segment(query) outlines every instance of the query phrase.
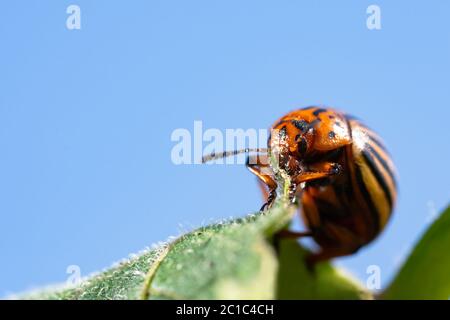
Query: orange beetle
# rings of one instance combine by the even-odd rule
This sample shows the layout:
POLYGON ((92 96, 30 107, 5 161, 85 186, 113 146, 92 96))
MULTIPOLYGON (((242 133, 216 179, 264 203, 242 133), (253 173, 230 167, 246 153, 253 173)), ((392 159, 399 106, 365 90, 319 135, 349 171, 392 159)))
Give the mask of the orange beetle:
POLYGON ((310 107, 293 111, 281 118, 273 125, 266 149, 247 149, 204 157, 204 161, 237 154, 242 152, 259 151, 255 162, 252 157, 247 157, 247 168, 259 178, 262 184, 268 188, 267 201, 262 209, 270 208, 277 195, 277 189, 282 175, 288 176, 291 181, 289 195, 291 201, 300 203, 302 217, 309 231, 301 233, 285 231, 280 235, 291 237, 311 236, 319 245, 321 250, 308 256, 308 263, 313 264, 325 260, 354 253, 360 248, 370 242, 382 231, 391 215, 395 203, 397 190, 393 163, 379 136, 353 117, 331 108, 310 107), (276 168, 267 158, 276 159, 276 168))

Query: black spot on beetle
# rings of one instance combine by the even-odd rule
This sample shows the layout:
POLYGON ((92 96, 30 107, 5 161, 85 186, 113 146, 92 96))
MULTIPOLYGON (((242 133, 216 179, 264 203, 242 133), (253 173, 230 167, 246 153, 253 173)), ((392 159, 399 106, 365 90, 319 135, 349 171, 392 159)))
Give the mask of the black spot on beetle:
POLYGON ((305 120, 292 120, 292 124, 297 128, 303 132, 307 132, 305 131, 307 130, 309 125, 308 124, 305 120))
POLYGON ((328 134, 328 135, 330 139, 334 139, 336 137, 336 133, 334 131, 330 131, 328 134))
POLYGON ((315 116, 318 116, 320 113, 327 112, 327 110, 322 108, 319 108, 313 112, 314 117, 315 116))

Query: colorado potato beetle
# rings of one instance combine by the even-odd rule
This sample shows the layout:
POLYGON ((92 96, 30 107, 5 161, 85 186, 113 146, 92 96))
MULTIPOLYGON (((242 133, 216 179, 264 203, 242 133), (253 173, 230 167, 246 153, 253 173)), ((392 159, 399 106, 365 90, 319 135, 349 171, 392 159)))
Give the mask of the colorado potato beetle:
POLYGON ((250 161, 251 157, 247 157, 247 168, 257 176, 261 184, 267 187, 266 195, 267 201, 262 209, 270 207, 277 196, 277 190, 281 173, 288 176, 291 182, 289 193, 290 200, 299 203, 300 211, 308 231, 300 233, 286 231, 284 235, 293 237, 311 236, 320 247, 320 251, 312 254, 308 258, 308 262, 312 264, 333 258, 353 254, 377 237, 385 227, 390 217, 396 200, 397 190, 394 166, 389 154, 379 136, 356 118, 333 108, 319 107, 314 106, 292 111, 275 122, 271 129, 267 149, 249 149, 226 152, 204 157, 204 161, 220 158, 244 152, 258 151, 256 161, 250 161), (277 171, 268 159, 269 156, 277 159, 277 171))

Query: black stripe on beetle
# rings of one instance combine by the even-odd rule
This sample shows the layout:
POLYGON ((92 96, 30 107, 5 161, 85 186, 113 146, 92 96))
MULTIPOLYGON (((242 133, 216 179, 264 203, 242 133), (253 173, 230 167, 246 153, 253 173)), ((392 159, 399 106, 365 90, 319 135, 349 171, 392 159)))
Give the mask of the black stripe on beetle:
POLYGON ((369 132, 368 131, 368 136, 372 142, 385 152, 388 154, 389 154, 389 152, 386 148, 385 146, 373 133, 369 132))
POLYGON ((365 202, 369 209, 369 211, 372 217, 375 229, 373 234, 377 234, 380 229, 379 213, 367 188, 363 178, 362 175, 361 169, 357 164, 355 167, 355 175, 356 183, 365 201, 365 202))
POLYGON ((392 195, 390 191, 386 181, 377 167, 377 164, 376 164, 374 159, 370 153, 366 150, 362 150, 362 155, 371 172, 375 177, 377 181, 384 193, 390 209, 392 208, 393 202, 392 195))
POLYGON ((366 148, 370 151, 370 153, 374 155, 382 165, 383 167, 389 175, 395 186, 397 185, 396 178, 395 180, 395 175, 391 168, 383 158, 370 144, 366 144, 365 147, 366 148))

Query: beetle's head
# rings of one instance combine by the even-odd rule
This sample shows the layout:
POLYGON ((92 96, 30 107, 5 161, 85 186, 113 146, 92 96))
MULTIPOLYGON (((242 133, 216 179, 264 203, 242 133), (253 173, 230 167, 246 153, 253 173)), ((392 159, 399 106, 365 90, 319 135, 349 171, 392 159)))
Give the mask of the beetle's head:
POLYGON ((272 158, 278 163, 278 167, 286 172, 290 175, 296 175, 301 169, 303 160, 312 152, 312 147, 314 140, 314 136, 313 123, 309 123, 304 120, 284 120, 274 126, 271 132, 268 143, 272 158))

